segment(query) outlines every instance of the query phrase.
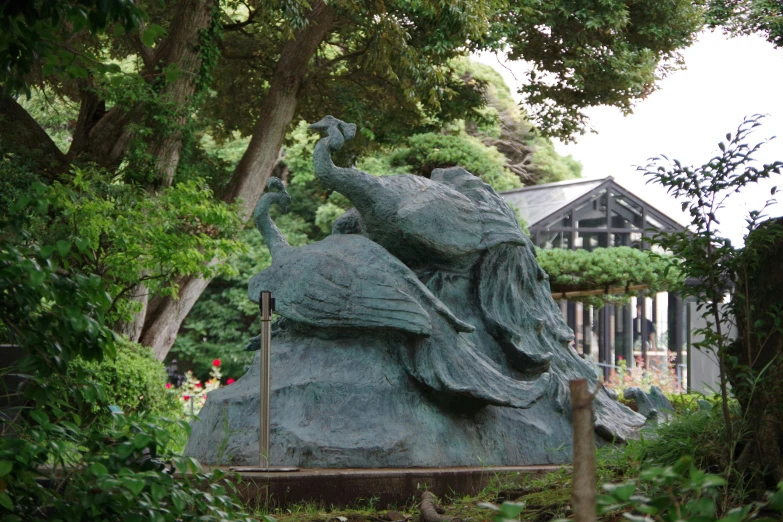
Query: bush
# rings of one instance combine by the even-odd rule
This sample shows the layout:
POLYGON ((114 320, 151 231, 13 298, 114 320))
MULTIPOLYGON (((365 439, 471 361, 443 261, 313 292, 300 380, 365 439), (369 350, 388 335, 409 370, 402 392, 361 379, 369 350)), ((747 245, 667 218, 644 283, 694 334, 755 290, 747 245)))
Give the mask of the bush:
POLYGON ((425 133, 411 136, 407 141, 407 146, 394 152, 392 158, 392 164, 399 165, 407 164, 415 173, 428 177, 435 168, 460 166, 479 177, 499 192, 521 186, 519 179, 504 167, 506 159, 497 149, 483 145, 477 138, 465 135, 454 136, 435 133, 425 133))
POLYGON ((168 376, 163 363, 157 360, 150 349, 135 343, 123 340, 118 342, 115 356, 105 358, 101 361, 87 361, 83 359, 75 359, 69 371, 73 374, 78 374, 82 379, 95 382, 103 388, 106 400, 109 404, 119 406, 125 414, 149 414, 158 416, 177 415, 179 408, 173 394, 168 391, 165 386, 168 376))
POLYGON ((24 381, 13 391, 17 406, 2 411, 3 435, 0 439, 0 521, 38 520, 88 521, 97 520, 150 521, 186 521, 251 520, 227 492, 233 487, 219 470, 206 476, 191 459, 177 459, 171 448, 181 430, 188 430, 187 423, 160 420, 165 427, 120 416, 104 414, 113 401, 134 408, 139 399, 146 411, 165 410, 165 389, 162 368, 149 353, 130 343, 118 341, 105 324, 111 302, 105 282, 99 275, 67 270, 84 260, 79 245, 60 238, 52 245, 39 245, 23 226, 33 212, 43 216, 50 208, 42 187, 19 203, 12 213, 14 219, 0 230, 0 342, 17 345, 23 356, 7 368, 0 368, 0 378, 24 375, 24 381), (171 465, 177 462, 187 473, 175 480, 171 465))
MULTIPOLYGON (((206 522, 228 520, 247 522, 252 520, 231 496, 236 489, 220 470, 205 475, 192 459, 176 457, 170 450, 171 437, 169 431, 154 424, 134 422, 119 414, 107 429, 82 428, 70 415, 58 416, 53 411, 32 410, 23 437, 8 436, 0 438, 0 519, 7 521, 34 520, 57 520, 73 522, 98 520, 149 521, 169 522, 195 520, 206 522), (185 474, 175 477, 173 472, 178 468, 185 474)), ((187 428, 183 420, 178 425, 187 428)))
MULTIPOLYGON (((768 493, 764 501, 747 503, 740 501, 738 507, 730 508, 725 502, 724 487, 728 484, 723 477, 700 471, 687 456, 671 466, 649 468, 640 472, 639 481, 603 485, 606 495, 599 495, 597 502, 600 513, 607 514, 625 510, 624 519, 637 522, 669 521, 688 522, 744 522, 756 519, 761 515, 783 512, 783 482, 779 484, 776 491, 768 493)), ((777 517, 764 520, 781 520, 777 517)))
MULTIPOLYGON (((702 402, 702 407, 687 411, 682 415, 678 415, 667 424, 659 425, 651 435, 643 437, 638 441, 629 442, 632 453, 638 451, 641 461, 663 466, 672 466, 687 457, 699 469, 714 471, 725 469, 727 453, 725 439, 726 427, 718 403, 711 407, 702 402)), ((738 423, 739 415, 739 405, 733 400, 730 406, 733 420, 738 423)))

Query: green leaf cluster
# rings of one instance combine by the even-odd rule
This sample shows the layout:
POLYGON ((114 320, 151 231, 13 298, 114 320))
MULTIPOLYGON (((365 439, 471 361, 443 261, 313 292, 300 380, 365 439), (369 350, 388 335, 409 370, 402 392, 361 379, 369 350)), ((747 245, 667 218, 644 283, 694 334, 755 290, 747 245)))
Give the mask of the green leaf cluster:
MULTIPOLYGON (((174 441, 167 429, 149 422, 139 422, 117 415, 111 425, 100 430, 84 428, 84 420, 77 415, 57 415, 37 408, 29 413, 24 437, 12 435, 0 438, 0 480, 3 486, 0 496, 0 516, 5 521, 37 520, 68 521, 109 520, 170 522, 193 520, 218 522, 224 520, 253 521, 234 499, 236 487, 220 469, 205 474, 194 460, 175 456, 170 447, 174 441), (178 470, 182 475, 173 475, 178 470)), ((185 421, 178 421, 178 428, 188 430, 185 421)))
POLYGON ((499 191, 507 190, 521 186, 520 179, 504 168, 505 158, 495 148, 485 146, 475 137, 464 135, 450 135, 434 133, 412 135, 406 140, 404 146, 398 148, 392 154, 391 162, 393 166, 408 169, 414 173, 428 177, 434 169, 458 165, 463 167, 499 191))
POLYGON ((744 522, 752 520, 776 520, 772 518, 758 516, 764 511, 780 513, 783 508, 783 483, 779 484, 776 492, 769 493, 765 502, 755 502, 734 508, 725 513, 721 513, 720 496, 721 490, 727 483, 723 477, 705 472, 695 467, 690 459, 684 458, 674 465, 666 467, 653 467, 642 470, 639 476, 639 483, 632 482, 603 485, 606 495, 599 495, 597 501, 600 513, 624 512, 622 517, 633 522, 744 522))
MULTIPOLYGON (((165 388, 168 377, 165 367, 154 355, 149 348, 118 338, 115 355, 106 357, 101 361, 92 361, 76 358, 68 368, 69 374, 75 378, 94 383, 103 389, 106 404, 119 406, 126 415, 151 415, 157 417, 176 416, 181 409, 173 393, 165 388)), ((56 393, 61 383, 53 380, 49 385, 50 392, 56 393)), ((105 408, 95 406, 96 413, 106 415, 105 408)), ((68 390, 62 390, 65 395, 68 390)))
POLYGON ((214 201, 210 188, 198 180, 183 182, 166 189, 155 196, 150 196, 133 184, 125 183, 100 169, 74 167, 67 183, 55 182, 43 191, 55 216, 37 232, 44 236, 72 242, 81 259, 73 264, 73 270, 89 269, 107 281, 113 304, 112 311, 127 320, 134 288, 142 282, 153 295, 176 295, 177 287, 172 281, 178 276, 189 275, 208 277, 231 270, 230 266, 219 263, 213 263, 213 259, 221 260, 243 248, 234 238, 241 224, 233 207, 214 201))
POLYGON ((779 480, 783 477, 783 461, 773 449, 779 447, 783 434, 777 429, 769 435, 763 425, 780 410, 781 338, 783 331, 783 309, 778 301, 776 276, 780 273, 779 252, 783 230, 778 221, 763 222, 765 209, 773 203, 777 188, 773 187, 770 192, 771 199, 760 209, 749 212, 747 218, 746 248, 735 248, 729 240, 721 235, 719 215, 729 197, 740 192, 746 187, 781 174, 783 161, 760 164, 755 156, 764 143, 748 144, 748 138, 764 116, 756 115, 745 118, 735 133, 727 133, 725 142, 718 143, 719 153, 701 166, 690 166, 664 156, 653 158, 646 167, 638 167, 653 181, 662 185, 670 195, 682 201, 682 209, 690 215, 690 231, 654 235, 653 242, 677 256, 672 260, 690 283, 682 292, 696 301, 696 308, 705 320, 705 327, 695 330, 695 348, 715 353, 718 360, 722 411, 727 429, 725 436, 727 462, 731 462, 737 447, 743 444, 756 446, 751 458, 758 473, 779 480), (729 407, 729 382, 732 394, 740 402, 747 427, 735 432, 729 407), (724 298, 730 291, 731 299, 727 304, 724 298), (738 335, 731 334, 734 327, 738 335))
POLYGON ((4 223, 0 237, 0 342, 19 346, 21 355, 0 371, 3 386, 13 384, 4 398, 13 406, 3 411, 4 436, 0 438, 0 518, 7 521, 34 520, 76 521, 85 520, 175 521, 184 520, 250 520, 232 497, 236 490, 223 473, 203 474, 195 461, 176 457, 171 450, 179 432, 189 430, 187 423, 158 419, 154 422, 138 421, 139 416, 167 410, 163 368, 146 349, 118 340, 105 324, 112 301, 103 278, 89 271, 91 252, 76 240, 58 239, 51 245, 30 234, 31 221, 46 216, 56 198, 49 197, 47 186, 35 185, 32 194, 17 201, 11 222, 4 223), (122 405, 132 417, 106 412, 109 405, 122 405), (188 473, 175 479, 175 467, 188 473))
POLYGON ((110 25, 114 24, 124 32, 134 30, 144 18, 144 12, 132 0, 49 0, 44 2, 4 2, 0 9, 0 83, 3 93, 28 90, 29 86, 27 77, 40 61, 46 62, 54 73, 54 68, 73 78, 86 78, 89 74, 84 63, 94 60, 89 56, 75 51, 59 38, 65 26, 75 33, 83 31, 100 35, 110 25))
POLYGON ((706 3, 706 18, 708 27, 715 28, 722 27, 725 32, 735 35, 760 34, 777 48, 783 47, 783 4, 776 0, 752 0, 748 1, 726 0, 711 0, 706 3))
POLYGON ((703 26, 703 12, 700 5, 686 0, 626 2, 619 0, 597 2, 553 1, 512 3, 497 23, 507 38, 498 44, 512 60, 524 60, 532 64, 527 80, 520 90, 533 121, 545 134, 567 140, 587 131, 588 123, 584 108, 597 105, 614 106, 627 114, 631 112, 636 101, 644 98, 655 90, 657 81, 683 66, 679 50, 692 44, 698 31, 703 26))

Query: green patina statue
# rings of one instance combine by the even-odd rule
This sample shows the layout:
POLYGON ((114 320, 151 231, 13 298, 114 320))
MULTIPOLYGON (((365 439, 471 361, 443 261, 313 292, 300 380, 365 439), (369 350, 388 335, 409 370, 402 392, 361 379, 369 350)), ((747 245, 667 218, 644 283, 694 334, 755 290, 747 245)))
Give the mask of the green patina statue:
MULTIPOLYGON (((375 467, 501 465, 559 463, 570 459, 571 432, 568 381, 577 378, 596 379, 591 365, 578 357, 569 344, 573 337, 551 296, 547 276, 536 263, 533 245, 521 231, 513 211, 492 188, 462 168, 435 169, 429 179, 413 175, 376 177, 354 169, 335 166, 330 155, 355 136, 356 127, 329 116, 310 127, 327 133, 314 150, 315 172, 323 185, 346 196, 356 206, 335 221, 332 236, 300 248, 290 247, 268 214, 273 204, 285 212, 290 198, 279 179, 272 178, 254 213, 255 223, 272 255, 272 265, 251 279, 248 293, 256 303, 262 290, 273 292, 279 316, 273 333, 272 378, 272 436, 270 463, 308 467, 375 467)), ((258 458, 258 356, 246 375, 231 386, 212 391, 194 426, 185 452, 205 463, 254 464, 258 458)), ((600 391, 596 399, 596 432, 607 442, 631 437, 645 419, 600 391)))

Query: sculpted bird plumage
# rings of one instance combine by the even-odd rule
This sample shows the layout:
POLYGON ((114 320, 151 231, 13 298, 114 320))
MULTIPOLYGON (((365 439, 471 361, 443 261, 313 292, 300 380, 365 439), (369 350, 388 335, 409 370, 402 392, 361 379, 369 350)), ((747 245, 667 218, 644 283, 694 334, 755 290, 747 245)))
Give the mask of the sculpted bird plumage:
POLYGON ((430 179, 414 175, 403 175, 376 177, 356 169, 336 166, 331 159, 331 153, 340 149, 346 140, 355 136, 355 126, 341 121, 331 116, 327 116, 309 128, 327 133, 316 145, 313 155, 316 175, 325 187, 338 191, 350 199, 357 209, 335 222, 336 230, 360 232, 383 246, 394 255, 410 266, 435 262, 453 264, 464 256, 470 256, 501 243, 509 243, 530 246, 530 240, 524 235, 512 211, 491 187, 462 168, 435 169, 430 179))
MULTIPOLYGON (((426 387, 443 394, 473 399, 480 403, 523 408, 529 407, 544 394, 549 384, 549 374, 544 374, 534 381, 521 381, 505 376, 494 361, 477 351, 469 334, 475 328, 460 320, 419 280, 414 272, 380 245, 361 235, 331 235, 323 240, 300 247, 291 247, 269 216, 270 205, 277 204, 285 213, 290 198, 279 179, 272 178, 254 213, 255 222, 272 256, 272 265, 250 279, 248 290, 249 298, 257 303, 262 290, 271 291, 276 301, 276 313, 289 320, 310 327, 344 329, 391 329, 413 337, 405 347, 400 347, 400 359, 413 377, 426 387)), ((247 349, 257 349, 258 344, 255 338, 247 349)))
POLYGON ((262 196, 254 212, 255 223, 272 255, 272 265, 251 279, 248 290, 250 299, 257 303, 262 290, 272 291, 276 301, 278 314, 288 319, 313 326, 352 328, 390 328, 413 334, 428 335, 432 332, 431 314, 439 314, 458 331, 473 332, 473 327, 459 320, 418 280, 413 272, 379 245, 362 236, 350 235, 337 235, 300 247, 291 247, 269 216, 270 205, 277 204, 285 213, 290 198, 279 179, 271 178, 267 188, 279 191, 269 191, 262 196))

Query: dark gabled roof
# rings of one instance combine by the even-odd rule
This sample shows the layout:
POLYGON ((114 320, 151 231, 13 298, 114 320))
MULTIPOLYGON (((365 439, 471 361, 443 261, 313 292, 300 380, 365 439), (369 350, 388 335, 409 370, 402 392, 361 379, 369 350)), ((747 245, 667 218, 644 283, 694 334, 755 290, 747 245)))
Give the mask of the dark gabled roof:
POLYGON ((530 186, 501 193, 502 197, 510 204, 518 210, 520 215, 529 226, 535 225, 550 215, 557 212, 570 203, 591 192, 607 180, 613 180, 612 176, 604 179, 580 179, 530 186))
POLYGON ((579 179, 531 186, 500 193, 507 202, 518 210, 520 215, 532 230, 537 225, 545 223, 580 205, 606 188, 610 188, 612 192, 623 196, 644 208, 649 217, 663 224, 665 228, 673 230, 680 230, 684 228, 681 224, 655 208, 617 183, 611 175, 605 178, 591 179, 579 179))

